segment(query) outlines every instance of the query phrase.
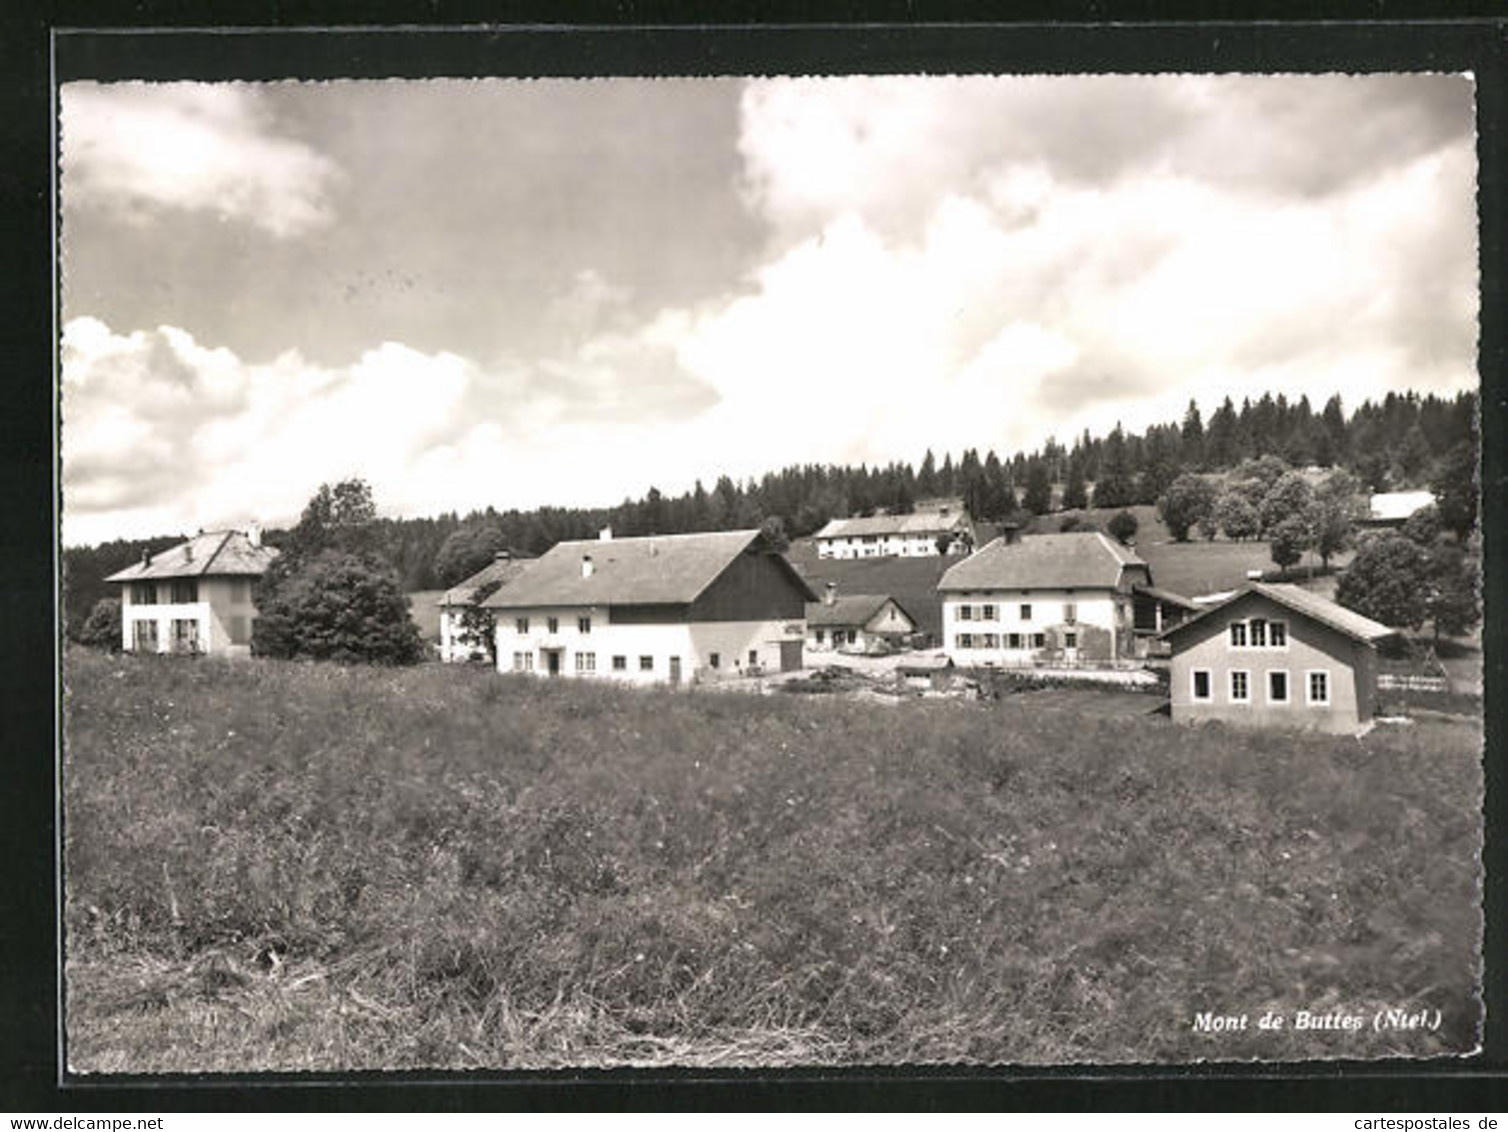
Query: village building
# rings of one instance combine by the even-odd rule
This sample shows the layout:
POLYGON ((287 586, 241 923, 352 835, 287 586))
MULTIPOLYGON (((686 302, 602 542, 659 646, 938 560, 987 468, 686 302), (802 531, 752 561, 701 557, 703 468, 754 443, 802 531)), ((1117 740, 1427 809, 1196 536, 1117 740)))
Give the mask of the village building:
POLYGON ((793 567, 757 530, 613 539, 608 530, 597 540, 564 541, 530 564, 481 604, 495 614, 498 670, 557 676, 605 678, 635 683, 679 683, 802 668, 806 608, 817 597, 793 567))
POLYGON ((880 594, 839 595, 834 583, 828 583, 821 601, 806 606, 807 648, 816 651, 842 651, 863 653, 877 647, 898 647, 918 629, 916 619, 890 595, 880 594))
POLYGON ((955 550, 972 545, 973 531, 967 513, 960 503, 940 502, 931 509, 902 514, 831 520, 813 536, 819 559, 855 559, 859 558, 936 556, 945 552, 940 547, 944 542, 955 550))
POLYGON ((1358 526, 1367 529, 1399 529, 1417 512, 1436 503, 1434 494, 1427 490, 1403 491, 1375 493, 1367 498, 1367 514, 1356 520, 1358 526))
POLYGON ((1171 646, 1170 693, 1172 718, 1180 723, 1218 720, 1233 724, 1310 729, 1352 734, 1368 726, 1375 715, 1378 666, 1376 645, 1395 631, 1294 584, 1249 583, 1221 605, 1210 608, 1164 633, 1171 646))
POLYGON ((106 581, 121 587, 122 646, 127 652, 204 654, 226 656, 249 656, 252 624, 257 614, 252 596, 253 583, 270 566, 278 551, 262 545, 259 529, 244 532, 234 530, 205 533, 154 555, 144 553, 141 561, 108 577, 106 581))
POLYGON ((479 638, 480 626, 474 627, 466 625, 466 615, 478 610, 478 602, 515 577, 532 559, 516 555, 508 550, 495 554, 494 560, 478 571, 444 592, 437 601, 439 608, 439 655, 441 660, 450 663, 488 659, 487 643, 479 638))
POLYGON ((1113 665, 1146 657, 1163 628, 1189 615, 1194 607, 1182 597, 1153 587, 1150 566, 1130 549, 1098 532, 1072 532, 994 540, 944 573, 938 584, 943 606, 943 648, 956 666, 1113 665))

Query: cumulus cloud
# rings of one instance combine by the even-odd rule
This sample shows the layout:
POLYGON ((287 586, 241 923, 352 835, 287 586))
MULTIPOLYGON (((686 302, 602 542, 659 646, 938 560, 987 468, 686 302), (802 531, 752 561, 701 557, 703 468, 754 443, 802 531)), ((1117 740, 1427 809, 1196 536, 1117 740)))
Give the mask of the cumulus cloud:
POLYGON ((62 88, 61 157, 64 171, 65 207, 101 208, 137 224, 169 211, 192 211, 252 224, 278 237, 290 237, 328 223, 331 215, 330 193, 342 177, 337 165, 300 141, 280 134, 256 87, 238 84, 123 84, 69 83, 62 88))

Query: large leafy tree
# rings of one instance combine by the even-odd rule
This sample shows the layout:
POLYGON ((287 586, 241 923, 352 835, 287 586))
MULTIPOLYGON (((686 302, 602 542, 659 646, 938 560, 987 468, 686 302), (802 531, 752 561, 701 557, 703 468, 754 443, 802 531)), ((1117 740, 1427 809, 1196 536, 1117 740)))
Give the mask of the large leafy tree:
POLYGON ((1259 506, 1259 515, 1263 532, 1269 535, 1282 524, 1297 522, 1307 526, 1313 501, 1313 493, 1306 479, 1298 473, 1291 472, 1281 475, 1272 482, 1265 493, 1259 506))
POLYGON ((1441 635, 1462 636, 1481 620, 1479 561, 1456 544, 1442 543, 1431 549, 1428 588, 1425 604, 1437 645, 1441 635))
POLYGON ((433 572, 440 585, 447 588, 455 585, 483 568, 507 547, 505 537, 500 529, 491 522, 468 523, 459 528, 446 538, 435 558, 433 572))
POLYGON ((1345 471, 1337 470, 1327 475, 1315 488, 1311 512, 1315 551, 1319 554, 1323 566, 1328 570, 1332 556, 1350 547, 1354 538, 1355 522, 1362 512, 1361 485, 1355 477, 1345 471))
POLYGON ((377 554, 376 511, 369 485, 354 478, 334 485, 323 484, 306 508, 278 557, 259 580, 256 593, 258 616, 253 623, 252 648, 257 655, 407 665, 423 658, 422 638, 409 613, 407 600, 392 568, 377 554))
POLYGON ((1392 533, 1364 539, 1349 567, 1340 577, 1335 598, 1340 604, 1391 627, 1417 629, 1423 624, 1428 612, 1426 603, 1430 565, 1429 554, 1416 543, 1400 534, 1392 533))
POLYGON ((1261 531, 1261 521, 1259 512, 1250 492, 1242 489, 1240 485, 1229 485, 1220 495, 1214 507, 1213 520, 1229 539, 1239 541, 1257 537, 1261 531))
POLYGON ((1139 527, 1139 523, 1135 515, 1129 510, 1123 509, 1112 516, 1107 525, 1108 532, 1122 544, 1127 544, 1135 535, 1139 527))
POLYGON ((1196 525, 1212 536, 1216 526, 1213 519, 1218 492, 1214 481, 1203 475, 1185 473, 1173 481, 1158 503, 1158 514, 1177 542, 1187 541, 1191 529, 1196 525))
POLYGON ((1476 526, 1478 519, 1478 459, 1476 443, 1468 439, 1454 445, 1437 464, 1430 486, 1435 495, 1442 525, 1464 540, 1476 526))
POLYGON ((96 602, 77 633, 76 639, 82 644, 117 652, 122 646, 122 607, 120 598, 106 597, 96 602))

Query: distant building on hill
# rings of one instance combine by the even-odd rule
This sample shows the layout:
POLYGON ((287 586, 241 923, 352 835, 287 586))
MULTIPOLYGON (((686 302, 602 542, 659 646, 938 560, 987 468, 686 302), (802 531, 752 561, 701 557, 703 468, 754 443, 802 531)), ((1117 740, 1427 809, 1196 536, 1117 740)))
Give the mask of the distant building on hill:
POLYGON ((939 545, 943 539, 956 546, 972 546, 973 532, 967 513, 961 504, 954 501, 938 501, 931 510, 917 509, 911 513, 831 520, 815 534, 814 539, 819 559, 849 559, 894 556, 904 557, 935 556, 943 553, 939 545))
POLYGON ((481 604, 495 613, 498 670, 672 685, 756 671, 788 671, 802 668, 806 607, 817 595, 758 530, 615 539, 608 530, 597 540, 565 541, 531 562, 481 604))
POLYGON ((121 587, 123 648, 128 652, 205 654, 241 657, 250 653, 251 630, 256 614, 251 586, 272 563, 279 551, 262 545, 258 528, 245 532, 231 530, 205 533, 154 555, 144 553, 141 561, 108 577, 105 581, 121 587))
POLYGON ((1105 663, 1142 658, 1155 651, 1158 632, 1189 615, 1195 607, 1181 596, 1153 587, 1150 566, 1133 551, 1098 532, 1073 532, 994 540, 946 572, 937 585, 943 599, 943 642, 946 655, 958 666, 1043 666, 1105 663))
POLYGON ((515 577, 532 559, 507 551, 496 553, 493 561, 479 571, 444 592, 439 599, 439 655, 443 662, 459 662, 488 659, 487 649, 464 624, 463 619, 468 611, 475 609, 480 596, 484 597, 515 577))
POLYGON ((1358 526, 1373 529, 1401 528, 1413 514, 1436 503, 1433 493, 1426 490, 1373 493, 1368 500, 1367 514, 1356 521, 1358 526))
POLYGON ((1394 635, 1394 631, 1297 585, 1258 582, 1247 585, 1223 602, 1164 632, 1171 647, 1170 695, 1173 720, 1184 723, 1217 720, 1233 724, 1353 733, 1367 726, 1375 715, 1378 666, 1376 644, 1394 635))
POLYGON ((878 644, 896 646, 918 629, 917 621, 889 594, 838 595, 835 584, 828 583, 821 601, 810 603, 806 606, 807 647, 815 651, 837 650, 863 652, 878 644))

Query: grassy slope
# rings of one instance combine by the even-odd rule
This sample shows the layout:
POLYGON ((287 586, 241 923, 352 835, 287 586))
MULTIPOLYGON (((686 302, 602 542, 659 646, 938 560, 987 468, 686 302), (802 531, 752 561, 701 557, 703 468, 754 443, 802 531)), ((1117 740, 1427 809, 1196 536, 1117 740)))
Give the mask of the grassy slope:
POLYGON ((74 651, 67 660, 66 841, 69 1059, 75 1069, 165 1071, 491 1065, 1117 1061, 1441 1054, 1474 1045, 1481 787, 1478 727, 1437 722, 1346 740, 1178 729, 1163 719, 1100 719, 1018 695, 996 705, 920 702, 889 708, 805 698, 666 693, 534 682, 441 665, 403 671, 103 656, 74 651), (1372 1010, 1385 1003, 1442 1009, 1441 1032, 1192 1034, 1195 1011, 1372 1010), (286 951, 271 974, 255 960, 271 944, 286 951))

